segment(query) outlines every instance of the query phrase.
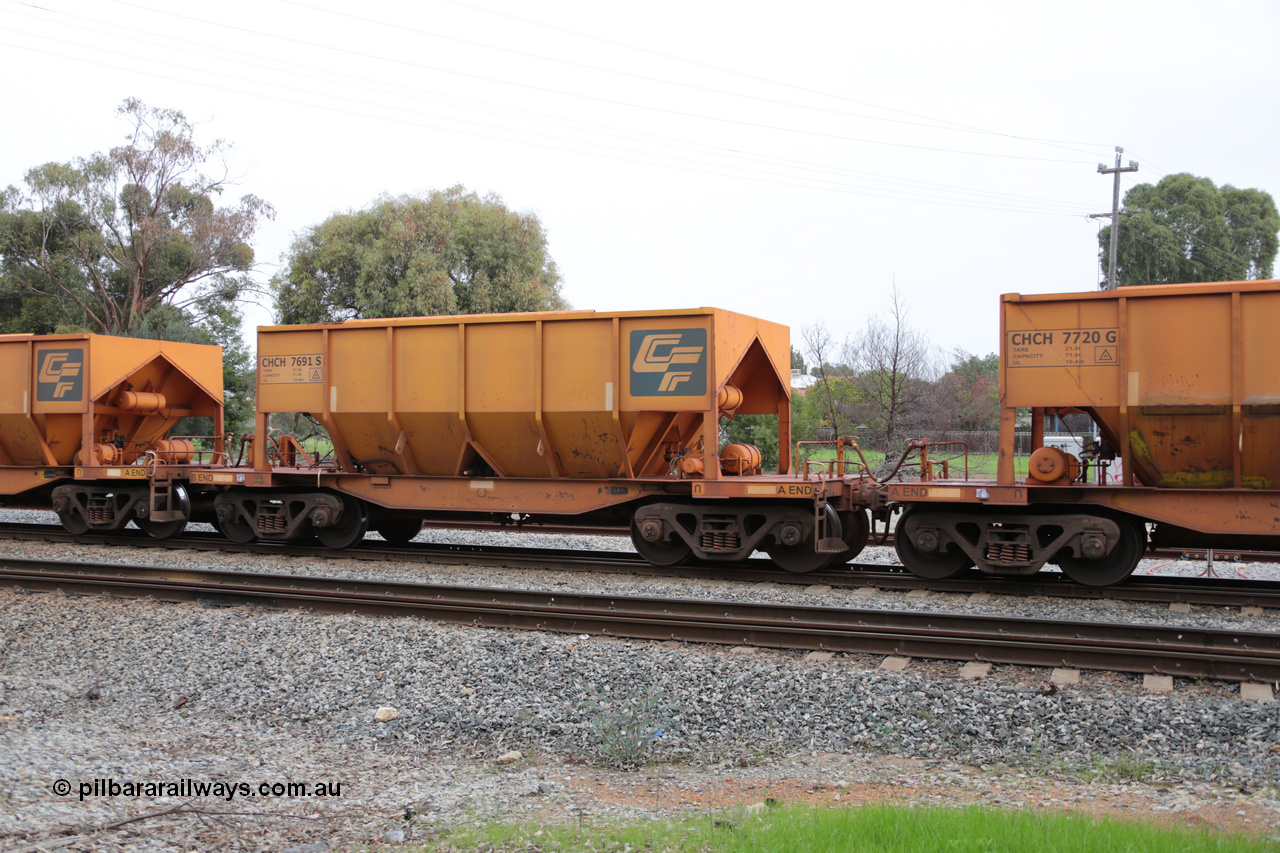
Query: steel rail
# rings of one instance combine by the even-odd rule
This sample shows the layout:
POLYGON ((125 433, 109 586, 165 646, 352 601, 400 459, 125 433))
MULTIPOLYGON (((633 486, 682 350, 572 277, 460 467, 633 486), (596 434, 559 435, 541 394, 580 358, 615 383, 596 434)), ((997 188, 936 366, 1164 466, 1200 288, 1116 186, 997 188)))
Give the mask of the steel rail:
MULTIPOLYGON (((628 538, 628 528, 561 525, 511 524, 470 521, 437 521, 425 521, 422 528, 436 530, 463 530, 477 532, 596 536, 614 538, 628 538)), ((0 538, 41 531, 83 539, 95 536, 112 537, 140 535, 140 531, 132 529, 108 533, 71 534, 59 525, 27 522, 0 522, 0 538)), ((1280 563, 1280 552, 1231 549, 1213 549, 1215 562, 1226 564, 1260 562, 1280 563)), ((1206 559, 1209 548, 1154 548, 1146 551, 1143 558, 1176 560, 1183 559, 1206 559)), ((873 537, 868 547, 894 547, 894 533, 889 533, 873 537)), ((176 542, 180 543, 189 537, 202 535, 186 531, 176 542)), ((170 540, 153 540, 160 544, 170 540)))
MULTIPOLYGON (((492 522, 435 520, 424 522, 423 529, 503 533, 518 533, 548 535, 580 535, 616 538, 625 538, 629 536, 628 528, 561 525, 507 524, 492 522)), ((71 534, 59 525, 23 522, 0 522, 0 538, 15 536, 42 531, 51 535, 59 534, 84 540, 97 536, 107 537, 140 536, 140 531, 128 529, 111 533, 71 534)), ((1280 552, 1213 549, 1215 562, 1226 564, 1258 562, 1280 562, 1280 552)), ((1184 559, 1206 559, 1207 548, 1158 548, 1145 551, 1146 558, 1175 560, 1184 559)), ((891 532, 873 537, 869 546, 894 548, 894 534, 891 532)), ((169 541, 177 545, 200 533, 186 532, 177 540, 153 540, 159 545, 169 541)))
POLYGON ((620 596, 336 579, 307 576, 80 563, 73 566, 49 561, 0 559, 0 584, 29 589, 205 601, 217 604, 252 602, 267 606, 386 615, 412 615, 475 626, 528 629, 646 639, 891 655, 948 660, 970 660, 1034 666, 1058 666, 1248 681, 1280 681, 1280 634, 986 616, 620 596))
POLYGON ((425 543, 398 546, 367 539, 360 547, 336 551, 322 546, 291 543, 234 543, 217 534, 190 532, 176 539, 158 540, 134 530, 75 536, 57 525, 29 524, 0 524, 0 538, 157 548, 382 561, 395 561, 527 569, 624 573, 644 576, 801 585, 824 584, 834 588, 865 587, 903 591, 920 589, 961 594, 980 592, 999 595, 1121 600, 1145 602, 1182 602, 1214 606, 1251 606, 1280 608, 1280 582, 1242 579, 1136 575, 1118 586, 1104 588, 1084 587, 1057 573, 1043 573, 1027 577, 996 577, 973 570, 943 581, 917 578, 901 566, 858 564, 804 574, 787 573, 760 559, 718 565, 704 564, 668 567, 652 566, 631 552, 609 552, 425 543))

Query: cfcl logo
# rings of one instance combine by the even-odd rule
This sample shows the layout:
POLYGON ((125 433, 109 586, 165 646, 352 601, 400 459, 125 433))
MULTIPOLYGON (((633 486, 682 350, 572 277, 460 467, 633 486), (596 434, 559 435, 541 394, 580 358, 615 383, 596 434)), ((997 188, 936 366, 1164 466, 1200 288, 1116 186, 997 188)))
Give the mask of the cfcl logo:
POLYGON ((630 337, 632 358, 631 367, 631 395, 636 396, 704 396, 707 387, 706 366, 707 332, 703 328, 685 329, 632 331, 630 337))
POLYGON ((38 367, 36 400, 42 402, 64 402, 79 401, 83 395, 83 378, 84 350, 80 348, 61 350, 43 350, 38 353, 38 367))

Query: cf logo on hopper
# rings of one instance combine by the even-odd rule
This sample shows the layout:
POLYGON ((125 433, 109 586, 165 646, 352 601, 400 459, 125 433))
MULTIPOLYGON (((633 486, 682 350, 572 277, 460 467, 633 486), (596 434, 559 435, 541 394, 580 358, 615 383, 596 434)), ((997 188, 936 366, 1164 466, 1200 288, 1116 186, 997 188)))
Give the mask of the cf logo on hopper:
POLYGON ((631 336, 632 361, 631 370, 632 394, 638 396, 690 396, 706 394, 706 329, 632 331, 631 336))
POLYGON ((75 348, 64 350, 45 350, 38 353, 37 400, 47 402, 79 400, 82 396, 83 349, 75 348))

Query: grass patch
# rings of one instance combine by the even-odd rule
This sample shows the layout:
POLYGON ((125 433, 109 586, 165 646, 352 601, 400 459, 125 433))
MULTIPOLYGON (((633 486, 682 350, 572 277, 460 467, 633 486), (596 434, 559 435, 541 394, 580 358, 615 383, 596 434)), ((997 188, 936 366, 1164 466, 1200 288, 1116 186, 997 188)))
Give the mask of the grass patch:
POLYGON ((860 808, 810 808, 794 806, 771 809, 752 815, 743 810, 676 821, 659 821, 607 826, 589 824, 536 826, 504 825, 448 831, 423 849, 435 851, 541 851, 629 853, 643 851, 761 853, 869 853, 888 850, 897 853, 995 853, 1051 850, 1055 853, 1094 851, 1226 853, 1280 850, 1280 844, 1202 829, 1163 829, 1139 823, 1033 811, 998 811, 982 808, 907 808, 879 805, 860 808))
POLYGON ((1154 761, 1136 756, 1122 754, 1106 758, 1096 756, 1090 765, 1080 768, 1076 774, 1087 782, 1150 782, 1156 777, 1157 766, 1154 761))
MULTIPOLYGON (((998 455, 970 453, 968 459, 968 478, 975 480, 996 478, 998 455)), ((940 478, 942 474, 940 462, 943 458, 949 460, 951 479, 960 479, 964 477, 964 458, 951 453, 944 453, 940 450, 930 455, 934 466, 934 476, 940 478)), ((801 460, 835 460, 836 451, 830 448, 803 448, 800 455, 801 460)), ((882 468, 886 462, 884 452, 863 449, 863 453, 873 470, 882 468)), ((1028 456, 1017 454, 1014 458, 1015 477, 1025 479, 1028 469, 1028 456)), ((913 480, 919 477, 918 458, 914 453, 906 469, 907 478, 913 480)), ((855 466, 850 463, 858 461, 856 454, 846 450, 846 461, 849 465, 849 473, 853 473, 855 466)), ((797 470, 801 469, 802 463, 797 462, 797 470)))

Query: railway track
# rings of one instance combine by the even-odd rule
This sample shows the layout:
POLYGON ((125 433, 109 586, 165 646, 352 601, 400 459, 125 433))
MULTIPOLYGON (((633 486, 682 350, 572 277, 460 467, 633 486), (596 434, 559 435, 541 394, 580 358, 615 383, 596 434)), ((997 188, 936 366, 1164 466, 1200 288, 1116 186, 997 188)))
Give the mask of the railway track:
POLYGON ((1140 602, 1180 602, 1209 606, 1248 606, 1280 608, 1280 582, 1230 578, 1195 578, 1138 574, 1117 587, 1099 588, 1079 586, 1058 573, 1044 573, 1028 578, 996 578, 975 571, 945 580, 923 580, 900 567, 877 564, 852 564, 837 569, 798 574, 781 571, 766 560, 751 560, 728 564, 656 567, 632 553, 420 543, 397 547, 373 540, 340 552, 317 545, 265 543, 234 543, 216 534, 188 532, 178 539, 156 540, 136 530, 74 536, 56 525, 23 523, 0 524, 0 538, 153 548, 216 551, 307 557, 409 562, 564 571, 607 572, 647 576, 729 580, 747 583, 769 583, 908 591, 919 589, 962 594, 983 593, 1003 595, 1122 600, 1140 602))
POLYGON ((207 602, 215 605, 252 604, 269 607, 419 617, 461 624, 656 640, 831 651, 937 659, 1149 673, 1239 681, 1280 681, 1280 634, 985 616, 565 593, 337 579, 305 576, 28 560, 0 558, 0 584, 29 590, 207 602))

